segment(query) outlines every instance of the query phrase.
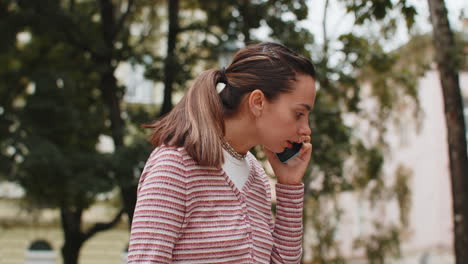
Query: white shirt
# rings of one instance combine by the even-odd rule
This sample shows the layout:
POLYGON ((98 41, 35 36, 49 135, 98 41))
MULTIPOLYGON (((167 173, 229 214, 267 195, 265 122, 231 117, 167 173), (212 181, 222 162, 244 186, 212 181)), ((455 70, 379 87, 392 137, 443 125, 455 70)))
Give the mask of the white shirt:
POLYGON ((247 159, 239 160, 235 158, 231 155, 227 151, 223 149, 225 163, 222 166, 222 168, 227 175, 231 180, 237 188, 237 189, 242 190, 243 187, 249 176, 250 168, 247 159))

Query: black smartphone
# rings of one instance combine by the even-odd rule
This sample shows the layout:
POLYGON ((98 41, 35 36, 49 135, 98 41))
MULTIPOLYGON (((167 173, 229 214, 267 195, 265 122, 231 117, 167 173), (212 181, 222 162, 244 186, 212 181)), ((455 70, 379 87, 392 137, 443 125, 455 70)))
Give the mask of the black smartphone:
POLYGON ((304 143, 299 143, 293 142, 292 145, 293 145, 292 148, 286 148, 283 152, 279 153, 276 153, 277 156, 280 161, 284 163, 286 162, 297 155, 299 152, 303 144, 304 143))

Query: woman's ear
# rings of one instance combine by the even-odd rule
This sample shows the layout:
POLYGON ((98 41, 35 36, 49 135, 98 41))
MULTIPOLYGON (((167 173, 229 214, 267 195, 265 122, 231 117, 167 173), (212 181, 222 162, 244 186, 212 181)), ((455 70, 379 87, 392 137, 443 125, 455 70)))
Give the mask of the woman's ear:
POLYGON ((254 114, 255 117, 260 117, 265 106, 265 98, 266 100, 264 93, 260 90, 256 89, 250 93, 248 99, 248 103, 250 111, 254 114))

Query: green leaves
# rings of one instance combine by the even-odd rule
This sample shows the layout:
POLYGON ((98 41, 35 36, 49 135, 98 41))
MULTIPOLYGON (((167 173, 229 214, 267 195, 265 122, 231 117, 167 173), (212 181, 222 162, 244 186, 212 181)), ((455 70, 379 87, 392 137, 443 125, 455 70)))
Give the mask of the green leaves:
POLYGON ((413 6, 408 5, 407 1, 403 0, 402 0, 398 2, 398 6, 399 6, 402 13, 404 17, 408 28, 412 28, 415 22, 415 18, 417 14, 416 8, 413 6))
POLYGON ((7 81, 0 85, 3 112, 0 116, 2 138, 1 142, 2 157, 1 161, 8 164, 9 170, 1 172, 10 179, 22 185, 31 204, 50 207, 71 206, 85 208, 91 205, 97 194, 111 190, 113 184, 109 176, 110 165, 107 157, 97 152, 96 147, 99 135, 106 132, 103 109, 95 92, 98 83, 86 54, 78 52, 68 44, 58 41, 56 34, 45 34, 50 26, 62 18, 56 1, 50 1, 49 11, 51 16, 38 22, 38 14, 44 11, 42 6, 37 6, 31 1, 19 1, 15 12, 9 12, 9 20, 0 22, 0 28, 12 21, 20 21, 11 33, 16 37, 9 40, 13 44, 7 51, 2 53, 0 59, 7 61, 17 61, 17 67, 9 63, 0 68, 0 74, 7 81), (29 40, 19 45, 16 38, 20 31, 28 34, 29 40), (8 154, 8 150, 13 150, 12 154, 8 154))
POLYGON ((393 11, 399 9, 400 13, 404 18, 409 29, 413 26, 417 13, 415 7, 409 4, 407 0, 401 0, 396 2, 389 0, 342 0, 344 2, 348 12, 350 13, 354 13, 355 17, 355 23, 360 26, 366 22, 378 21, 382 21, 391 16, 393 11))
POLYGON ((67 207, 88 208, 94 201, 97 194, 111 191, 113 187, 113 183, 109 177, 110 165, 109 167, 108 157, 102 154, 86 152, 65 152, 52 143, 42 138, 33 138, 26 143, 29 148, 29 153, 25 156, 25 160, 19 167, 19 172, 16 179, 26 191, 26 198, 30 204, 41 207, 67 207))

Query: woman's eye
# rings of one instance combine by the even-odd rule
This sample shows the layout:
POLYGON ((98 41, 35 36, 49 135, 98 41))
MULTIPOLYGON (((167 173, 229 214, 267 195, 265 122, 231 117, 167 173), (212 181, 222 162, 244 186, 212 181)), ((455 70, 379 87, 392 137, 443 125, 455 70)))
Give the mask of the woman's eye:
POLYGON ((296 117, 299 118, 305 114, 303 113, 298 112, 297 114, 296 112, 296 117))

